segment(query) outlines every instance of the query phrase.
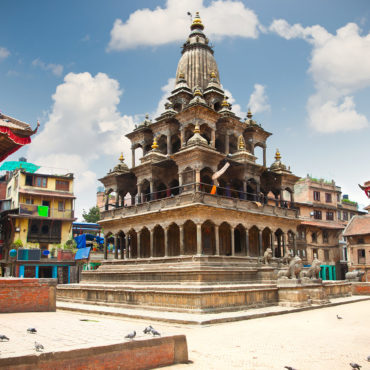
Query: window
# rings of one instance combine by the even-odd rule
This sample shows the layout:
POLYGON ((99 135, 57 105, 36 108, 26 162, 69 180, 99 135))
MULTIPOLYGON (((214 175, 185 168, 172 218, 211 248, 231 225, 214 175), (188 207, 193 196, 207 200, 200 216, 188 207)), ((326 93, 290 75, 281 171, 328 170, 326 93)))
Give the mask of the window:
POLYGON ((324 257, 325 261, 329 261, 329 250, 324 250, 324 257))
POLYGON ((35 186, 37 187, 41 187, 46 188, 47 186, 47 179, 46 177, 42 177, 39 176, 35 177, 35 186))
POLYGON ((11 195, 11 189, 12 189, 10 185, 7 190, 7 197, 10 197, 11 195))
POLYGON ((334 220, 334 213, 331 211, 327 212, 326 213, 326 220, 334 220))
POLYGON ((67 181, 60 180, 56 180, 56 186, 55 188, 56 190, 69 191, 69 182, 67 181))
POLYGON ((331 203, 332 201, 332 194, 330 193, 325 193, 325 197, 326 203, 331 203))
POLYGON ((34 202, 34 200, 30 198, 26 198, 25 201, 26 204, 33 204, 34 202))
POLYGON ((358 249, 358 263, 361 264, 365 264, 365 249, 358 249))
POLYGON ((340 202, 340 193, 337 193, 337 202, 340 202))
POLYGON ((318 210, 314 210, 314 219, 322 219, 322 212, 318 210))
POLYGON ((313 243, 317 243, 317 234, 318 233, 314 232, 311 234, 312 240, 313 243))
POLYGON ((341 211, 338 211, 338 220, 341 220, 341 211))
POLYGON ((313 195, 315 201, 320 201, 320 192, 316 191, 315 192, 314 190, 313 195))
POLYGON ((29 186, 33 186, 33 176, 31 175, 26 175, 25 185, 29 186))
POLYGON ((357 240, 357 244, 364 244, 364 238, 358 238, 357 240))
POLYGON ((343 211, 343 220, 347 221, 348 219, 348 212, 347 211, 343 211))
POLYGON ((329 234, 327 230, 324 230, 322 236, 323 234, 323 243, 328 243, 329 239, 329 234))
POLYGON ((63 212, 64 210, 64 201, 58 201, 58 211, 63 212))
POLYGON ((313 249, 313 258, 318 258, 318 249, 313 249))

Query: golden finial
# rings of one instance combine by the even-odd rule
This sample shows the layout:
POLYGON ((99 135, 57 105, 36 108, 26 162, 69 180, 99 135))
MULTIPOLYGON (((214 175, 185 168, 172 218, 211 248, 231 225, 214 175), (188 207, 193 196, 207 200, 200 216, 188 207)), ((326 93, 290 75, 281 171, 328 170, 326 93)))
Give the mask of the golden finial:
POLYGON ((119 160, 122 164, 124 161, 123 152, 121 152, 121 154, 119 158, 119 160))
POLYGON ((202 94, 200 90, 201 89, 196 88, 194 92, 194 96, 202 96, 202 94))
POLYGON ((159 147, 158 146, 157 142, 156 137, 154 137, 152 146, 151 146, 153 150, 155 150, 159 147))
POLYGON ((216 78, 216 73, 213 71, 211 71, 210 76, 212 78, 216 78))
POLYGON ((197 133, 200 134, 200 128, 199 123, 196 123, 195 127, 193 132, 194 132, 195 135, 197 133))
POLYGON ((276 161, 280 161, 281 159, 281 155, 279 151, 279 149, 277 149, 276 152, 275 157, 276 161))
POLYGON ((222 102, 221 106, 224 107, 229 107, 229 103, 227 101, 228 98, 225 96, 224 95, 224 100, 222 102))
POLYGON ((240 135, 238 139, 238 149, 240 150, 244 150, 245 148, 245 141, 243 135, 240 135))
POLYGON ((253 117, 253 116, 250 109, 248 109, 247 118, 250 119, 253 117))
POLYGON ((185 77, 183 72, 180 72, 179 75, 179 79, 184 79, 184 77, 185 77))
POLYGON ((193 20, 193 22, 191 26, 191 30, 198 28, 202 30, 204 29, 204 25, 203 25, 199 15, 199 12, 196 12, 196 14, 193 20))

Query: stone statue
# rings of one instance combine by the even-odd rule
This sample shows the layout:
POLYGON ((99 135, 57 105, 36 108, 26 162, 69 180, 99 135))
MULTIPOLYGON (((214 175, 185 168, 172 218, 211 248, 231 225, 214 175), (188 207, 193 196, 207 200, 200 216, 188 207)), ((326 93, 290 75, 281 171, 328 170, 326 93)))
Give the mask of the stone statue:
POLYGON ((297 256, 295 256, 290 262, 287 270, 280 270, 278 273, 278 280, 279 278, 288 279, 286 278, 294 279, 298 279, 298 278, 303 267, 303 264, 301 258, 297 256))
POLYGON ((263 259, 263 263, 267 265, 268 264, 269 264, 272 258, 272 250, 271 248, 267 248, 264 253, 263 259))
POLYGON ((301 272, 301 277, 304 277, 312 279, 319 279, 319 275, 321 268, 321 261, 319 260, 315 257, 309 269, 305 271, 303 269, 301 272))
POLYGON ((366 273, 364 271, 360 270, 353 270, 355 271, 347 272, 345 275, 345 279, 351 281, 360 281, 362 280, 362 276, 366 273))

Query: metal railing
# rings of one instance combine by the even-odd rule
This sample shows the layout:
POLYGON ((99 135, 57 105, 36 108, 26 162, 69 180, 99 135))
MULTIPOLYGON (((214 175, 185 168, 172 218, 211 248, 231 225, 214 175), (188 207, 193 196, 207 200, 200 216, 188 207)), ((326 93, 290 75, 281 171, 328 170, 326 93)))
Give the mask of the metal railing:
POLYGON ((74 211, 72 210, 61 210, 54 208, 48 208, 48 211, 47 216, 41 215, 40 216, 39 209, 39 205, 31 204, 19 204, 19 214, 22 215, 28 215, 32 217, 43 217, 52 218, 69 219, 74 218, 74 211))

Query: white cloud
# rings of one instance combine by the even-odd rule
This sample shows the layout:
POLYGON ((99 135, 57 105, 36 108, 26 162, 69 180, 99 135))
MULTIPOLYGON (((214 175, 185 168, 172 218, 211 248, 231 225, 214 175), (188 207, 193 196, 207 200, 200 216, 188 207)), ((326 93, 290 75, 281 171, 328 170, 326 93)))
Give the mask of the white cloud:
POLYGON ((186 1, 168 0, 165 8, 158 7, 154 10, 146 9, 140 9, 131 14, 125 23, 120 19, 116 20, 111 31, 111 38, 108 46, 108 50, 123 50, 137 47, 138 46, 157 46, 176 41, 184 41, 189 32, 190 22, 187 12, 190 11, 194 16, 196 11, 199 11, 202 21, 206 28, 206 33, 209 37, 220 38, 227 36, 233 37, 235 36, 253 38, 257 38, 259 23, 256 14, 251 10, 245 7, 241 1, 237 1, 219 0, 211 2, 208 7, 203 5, 203 0, 190 0, 186 1))
POLYGON ((86 72, 77 74, 71 73, 65 76, 64 82, 57 87, 55 93, 52 97, 54 102, 43 129, 33 140, 28 149, 27 156, 31 162, 44 166, 40 171, 44 171, 47 167, 51 167, 59 173, 73 172, 76 176, 75 183, 75 194, 77 198, 77 213, 81 214, 82 209, 88 209, 96 203, 96 168, 97 162, 106 156, 107 163, 111 163, 113 157, 115 162, 120 152, 124 152, 125 158, 130 157, 130 148, 129 141, 122 136, 133 129, 133 119, 129 116, 122 116, 117 109, 122 92, 117 81, 110 78, 104 73, 98 73, 95 77, 86 72))
POLYGON ((168 98, 175 87, 175 78, 169 78, 166 85, 162 86, 161 89, 163 93, 158 103, 156 110, 152 115, 152 118, 155 118, 159 116, 163 113, 165 109, 164 106, 166 102, 167 104, 167 98, 168 98))
POLYGON ((370 60, 370 33, 363 36, 357 24, 350 23, 338 29, 335 35, 330 33, 321 26, 304 27, 299 24, 291 25, 284 20, 279 19, 272 23, 269 30, 287 39, 296 38, 302 38, 311 44, 312 48, 309 71, 315 83, 316 93, 309 98, 307 105, 309 124, 316 130, 320 132, 329 132, 358 130, 369 126, 369 120, 363 115, 357 112, 353 98, 353 94, 363 88, 370 87, 370 63, 366 62, 370 60))
POLYGON ((251 111, 254 114, 265 111, 269 111, 270 110, 270 106, 268 102, 268 98, 265 91, 265 86, 264 86, 260 84, 255 84, 254 86, 254 90, 251 95, 249 100, 248 107, 251 111))
POLYGON ((0 47, 0 61, 1 61, 7 58, 10 54, 10 53, 6 48, 2 47, 0 47))
POLYGON ((235 99, 232 95, 230 91, 226 89, 224 89, 225 95, 228 99, 227 100, 232 106, 232 112, 233 112, 237 115, 235 116, 241 117, 239 118, 245 117, 246 113, 241 110, 241 106, 239 104, 235 104, 235 99))
POLYGON ((59 64, 51 64, 53 63, 48 64, 44 63, 41 59, 38 58, 32 61, 32 65, 36 67, 40 67, 42 69, 46 71, 51 71, 54 75, 59 77, 62 75, 63 71, 63 66, 59 64))

